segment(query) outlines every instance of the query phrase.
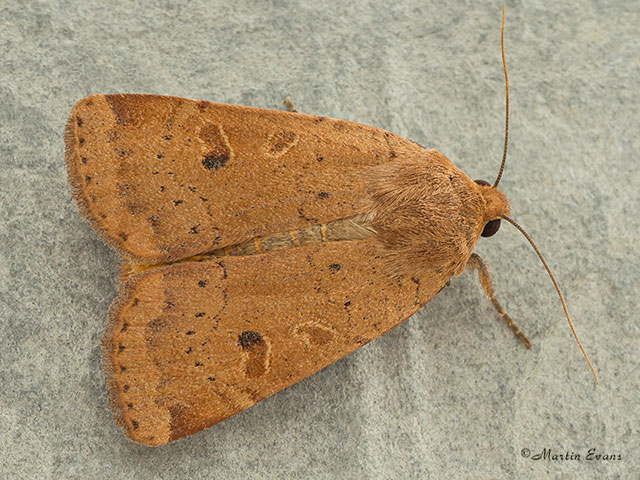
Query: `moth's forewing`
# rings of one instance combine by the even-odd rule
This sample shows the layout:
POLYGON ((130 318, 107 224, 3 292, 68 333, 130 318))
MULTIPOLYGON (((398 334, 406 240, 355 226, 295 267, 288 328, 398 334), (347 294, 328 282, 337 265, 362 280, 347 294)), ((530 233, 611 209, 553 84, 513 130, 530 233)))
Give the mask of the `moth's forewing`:
POLYGON ((75 199, 86 216, 105 241, 131 260, 154 264, 171 261, 240 242, 259 235, 296 229, 354 215, 363 211, 362 199, 366 195, 363 169, 400 157, 423 154, 424 150, 414 143, 374 127, 329 118, 156 95, 93 95, 77 103, 72 110, 65 136, 69 177, 75 199))
POLYGON ((372 254, 376 248, 374 239, 314 245, 258 255, 180 263, 151 270, 133 277, 124 284, 110 314, 110 324, 104 338, 104 360, 107 367, 111 401, 128 436, 137 442, 159 445, 199 431, 249 407, 264 398, 308 376, 389 330, 420 309, 442 286, 447 280, 431 273, 404 281, 392 280, 383 261, 372 254))

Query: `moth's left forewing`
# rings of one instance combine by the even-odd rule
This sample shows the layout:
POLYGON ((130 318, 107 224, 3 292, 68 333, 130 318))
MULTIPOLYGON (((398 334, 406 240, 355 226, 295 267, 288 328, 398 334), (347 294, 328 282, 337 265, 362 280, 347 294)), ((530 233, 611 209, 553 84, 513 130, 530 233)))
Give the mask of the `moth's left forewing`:
POLYGON ((132 278, 124 285, 111 313, 110 327, 104 337, 104 353, 113 405, 126 432, 133 440, 150 445, 163 444, 199 431, 249 407, 264 398, 310 375, 384 333, 420 309, 445 284, 446 278, 430 273, 399 280, 391 277, 384 262, 374 253, 378 247, 375 239, 314 245, 259 255, 183 263, 156 269, 132 278))

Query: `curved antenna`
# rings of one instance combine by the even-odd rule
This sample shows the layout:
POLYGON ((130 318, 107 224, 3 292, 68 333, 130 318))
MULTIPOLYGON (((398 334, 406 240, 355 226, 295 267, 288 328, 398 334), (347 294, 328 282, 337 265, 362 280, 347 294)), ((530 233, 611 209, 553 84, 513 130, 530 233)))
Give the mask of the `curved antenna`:
POLYGON ((590 368, 595 380, 596 384, 599 384, 598 378, 594 368, 589 358, 578 337, 577 333, 571 320, 565 300, 555 279, 547 263, 538 248, 528 234, 513 220, 506 216, 502 215, 499 217, 510 223, 520 231, 529 242, 543 264, 552 281, 559 296, 567 319, 574 336, 590 368))
POLYGON ((496 188, 499 183, 504 170, 506 160, 508 141, 509 119, 509 86, 505 55, 504 38, 505 16, 504 3, 502 6, 502 17, 501 40, 502 59, 506 86, 506 108, 505 131, 504 147, 502 161, 498 175, 492 187, 496 188))

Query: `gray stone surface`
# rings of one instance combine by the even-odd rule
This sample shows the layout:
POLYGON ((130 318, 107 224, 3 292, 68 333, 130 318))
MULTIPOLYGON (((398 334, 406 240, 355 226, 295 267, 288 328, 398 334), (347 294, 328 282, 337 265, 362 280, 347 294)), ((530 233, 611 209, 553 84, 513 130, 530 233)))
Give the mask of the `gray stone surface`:
POLYGON ((288 94, 302 111, 376 125, 442 151, 473 178, 494 179, 502 149, 504 92, 499 47, 500 6, 499 2, 357 1, 76 2, 60 1, 0 1, 0 477, 5 478, 591 478, 633 478, 640 469, 638 424, 640 375, 638 311, 640 307, 639 239, 639 149, 640 5, 637 1, 507 2, 507 51, 512 87, 511 150, 501 188, 511 199, 513 215, 537 241, 564 289, 576 326, 602 380, 597 389, 569 330, 551 283, 527 242, 508 224, 494 238, 481 240, 476 250, 491 264, 499 298, 535 344, 527 352, 501 323, 472 275, 459 276, 423 310, 390 333, 317 374, 217 426, 166 447, 150 449, 129 442, 113 422, 106 400, 98 348, 106 313, 117 287, 118 261, 79 214, 67 188, 62 131, 72 104, 90 93, 149 92, 276 109, 288 94), (582 454, 582 460, 535 461, 520 454, 522 449, 582 454), (585 460, 589 448, 622 456, 620 460, 585 460))

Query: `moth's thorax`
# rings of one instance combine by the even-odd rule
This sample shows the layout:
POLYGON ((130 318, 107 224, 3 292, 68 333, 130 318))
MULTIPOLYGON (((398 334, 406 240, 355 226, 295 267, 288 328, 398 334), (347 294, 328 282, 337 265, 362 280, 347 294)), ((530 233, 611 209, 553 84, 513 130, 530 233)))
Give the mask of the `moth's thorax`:
POLYGON ((368 180, 370 208, 375 215, 371 226, 379 235, 381 249, 395 275, 409 278, 421 272, 430 271, 447 278, 462 273, 489 216, 508 211, 508 203, 505 196, 498 191, 486 192, 442 154, 435 150, 427 150, 423 157, 399 160, 375 167, 370 172, 368 180))

